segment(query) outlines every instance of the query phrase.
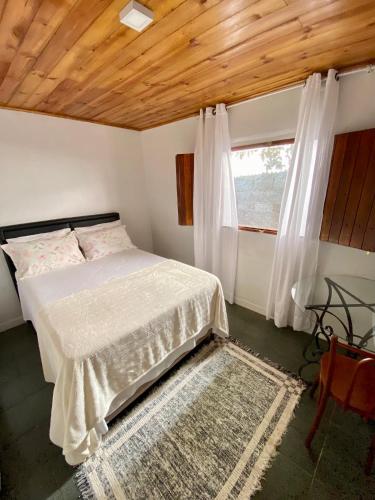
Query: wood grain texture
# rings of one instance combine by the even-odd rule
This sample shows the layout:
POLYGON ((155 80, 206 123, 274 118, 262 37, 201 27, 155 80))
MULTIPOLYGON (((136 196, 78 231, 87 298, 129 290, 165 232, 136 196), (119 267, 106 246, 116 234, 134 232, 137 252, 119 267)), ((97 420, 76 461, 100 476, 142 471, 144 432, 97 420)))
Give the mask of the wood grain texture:
POLYGON ((331 163, 329 180, 327 188, 326 198, 325 199, 324 212, 321 229, 320 239, 323 241, 329 241, 330 231, 339 187, 348 138, 348 134, 343 134, 335 136, 334 146, 331 163))
MULTIPOLYGON (((364 183, 365 189, 362 190, 361 198, 359 202, 355 221, 351 238, 351 243, 353 247, 359 248, 366 247, 367 243, 363 244, 365 236, 369 223, 369 214, 371 214, 371 210, 375 202, 375 189, 372 187, 375 186, 375 138, 373 138, 372 150, 368 165, 366 178, 364 183)), ((371 235, 367 233, 367 238, 370 239, 371 235)), ((375 240, 373 240, 372 248, 373 248, 375 240)), ((375 136, 375 131, 373 131, 373 135, 375 136)))
POLYGON ((324 210, 320 239, 322 240, 371 251, 375 251, 375 129, 348 133, 336 135, 324 210))
POLYGON ((354 174, 351 183, 343 218, 343 222, 339 239, 339 243, 343 245, 351 246, 352 235, 360 201, 363 190, 365 188, 364 184, 369 164, 369 160, 373 144, 375 143, 375 138, 372 131, 364 131, 360 136, 359 145, 354 167, 354 174))
POLYGON ((339 243, 340 236, 344 222, 344 218, 351 186, 352 180, 355 175, 355 168, 360 141, 361 133, 359 132, 356 132, 349 134, 343 162, 343 166, 339 182, 334 209, 330 230, 329 237, 329 242, 339 243))
POLYGON ((367 224, 363 242, 362 247, 364 249, 368 251, 374 252, 375 250, 375 202, 373 202, 372 208, 370 214, 367 224))
POLYGON ((277 230, 275 229, 259 228, 248 226, 239 225, 238 228, 238 229, 243 231, 261 233, 266 234, 277 235, 277 230))
POLYGON ((68 117, 141 130, 194 115, 202 107, 220 102, 232 103, 260 95, 299 82, 315 71, 325 71, 332 66, 337 69, 373 62, 375 58, 375 1, 368 0, 142 0, 143 4, 152 9, 155 16, 154 22, 141 34, 121 25, 118 15, 128 0, 0 0, 0 106, 68 117))
POLYGON ((176 155, 176 171, 177 193, 178 217, 178 225, 193 225, 193 196, 194 174, 194 154, 190 153, 188 154, 180 154, 176 155))

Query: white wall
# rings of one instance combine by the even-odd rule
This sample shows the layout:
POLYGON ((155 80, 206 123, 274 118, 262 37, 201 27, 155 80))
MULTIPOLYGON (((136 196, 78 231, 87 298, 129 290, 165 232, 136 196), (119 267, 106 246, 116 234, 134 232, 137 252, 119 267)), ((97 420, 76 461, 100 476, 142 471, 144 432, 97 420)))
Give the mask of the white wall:
POLYGON ((154 248, 154 252, 163 256, 182 261, 193 265, 193 228, 189 226, 178 226, 176 181, 175 166, 175 156, 179 153, 190 153, 194 151, 195 135, 197 121, 194 117, 142 132, 142 141, 146 183, 148 190, 154 248))
MULTIPOLYGON (((175 162, 175 154, 193 152, 197 119, 192 118, 142 132, 142 140, 146 181, 149 192, 154 249, 156 253, 193 264, 193 233, 191 227, 178 226, 177 217, 175 162)), ((291 137, 295 132, 301 89, 296 89, 256 99, 231 108, 229 112, 231 134, 233 145, 248 144, 291 137)), ((236 302, 259 312, 264 313, 274 250, 275 236, 246 232, 240 232, 239 253, 236 292, 236 302)), ((360 73, 342 78, 341 82, 339 108, 336 126, 336 133, 375 127, 375 74, 360 73)), ((328 243, 321 243, 319 269, 320 273, 341 274, 356 274, 375 278, 375 254, 368 255, 362 251, 328 243)))
MULTIPOLYGON (((131 237, 138 247, 152 251, 151 230, 143 171, 140 133, 110 127, 19 112, 0 110, 0 226, 70 216, 86 215, 111 211, 119 211, 131 237)), ((0 260, 0 331, 20 322, 20 306, 2 254, 0 260)))

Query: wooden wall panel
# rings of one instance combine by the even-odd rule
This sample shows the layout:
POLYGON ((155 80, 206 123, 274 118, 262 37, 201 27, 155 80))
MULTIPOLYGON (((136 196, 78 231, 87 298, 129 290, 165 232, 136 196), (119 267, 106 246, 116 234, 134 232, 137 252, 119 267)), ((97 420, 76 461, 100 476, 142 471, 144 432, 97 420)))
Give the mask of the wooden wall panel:
MULTIPOLYGON (((371 214, 371 210, 375 202, 375 145, 373 144, 365 181, 364 185, 368 187, 362 191, 361 198, 359 204, 355 221, 351 240, 353 247, 361 248, 363 243, 367 226, 371 226, 371 221, 369 221, 369 214, 371 214)), ((368 245, 367 240, 364 246, 368 245)))
POLYGON ((320 239, 322 240, 362 249, 374 251, 375 245, 375 129, 336 135, 335 140, 323 217, 320 239))
POLYGON ((372 139, 370 131, 359 133, 359 142, 353 170, 352 178, 347 201, 340 235, 339 239, 339 243, 343 245, 350 245, 351 238, 358 209, 364 185, 372 143, 371 140, 372 139))
POLYGON ((329 239, 331 225, 334 213, 336 198, 339 188, 344 159, 348 138, 348 134, 344 134, 335 137, 329 180, 326 197, 324 211, 324 215, 321 228, 321 240, 326 241, 329 239))
POLYGON ((374 252, 375 250, 375 203, 373 202, 371 211, 370 216, 368 220, 366 229, 362 246, 363 249, 374 252))
POLYGON ((355 133, 349 135, 347 142, 340 179, 335 202, 333 216, 330 229, 329 241, 339 243, 339 239, 344 221, 344 216, 346 208, 352 180, 356 158, 358 150, 360 138, 359 134, 355 133))
POLYGON ((176 173, 177 189, 178 211, 178 221, 179 225, 193 225, 193 197, 194 175, 194 154, 178 154, 176 157, 176 173))

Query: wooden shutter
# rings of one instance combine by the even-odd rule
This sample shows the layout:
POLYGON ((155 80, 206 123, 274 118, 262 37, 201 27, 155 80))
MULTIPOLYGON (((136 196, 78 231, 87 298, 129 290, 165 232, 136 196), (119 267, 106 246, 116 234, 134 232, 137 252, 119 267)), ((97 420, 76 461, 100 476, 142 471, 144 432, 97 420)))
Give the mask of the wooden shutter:
POLYGON ((194 154, 178 154, 176 157, 176 170, 177 190, 178 212, 178 221, 179 225, 193 225, 193 196, 194 174, 194 154))
POLYGON ((370 251, 375 251, 375 129, 343 134, 335 136, 334 148, 323 216, 320 239, 326 241, 370 251))

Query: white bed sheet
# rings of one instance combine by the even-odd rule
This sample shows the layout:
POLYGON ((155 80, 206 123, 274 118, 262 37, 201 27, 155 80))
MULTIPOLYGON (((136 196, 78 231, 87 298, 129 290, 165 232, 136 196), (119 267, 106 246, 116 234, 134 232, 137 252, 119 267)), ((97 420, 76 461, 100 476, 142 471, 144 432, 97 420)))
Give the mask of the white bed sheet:
POLYGON ((165 260, 164 258, 138 249, 130 249, 93 261, 87 262, 34 277, 17 281, 24 321, 31 320, 35 326, 38 313, 43 306, 82 290, 95 288, 112 279, 126 276, 131 273, 156 264, 165 260))

